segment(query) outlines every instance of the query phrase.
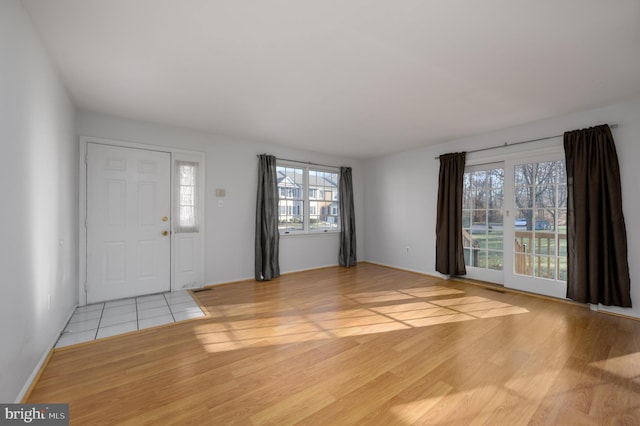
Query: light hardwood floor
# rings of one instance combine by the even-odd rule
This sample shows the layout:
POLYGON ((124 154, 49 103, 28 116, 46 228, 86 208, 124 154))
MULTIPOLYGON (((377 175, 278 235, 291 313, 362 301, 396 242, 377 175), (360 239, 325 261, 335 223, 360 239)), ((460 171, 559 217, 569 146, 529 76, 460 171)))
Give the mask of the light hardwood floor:
POLYGON ((447 425, 470 424, 508 425, 531 424, 640 424, 640 322, 597 313, 581 306, 512 293, 502 293, 478 286, 362 263, 354 268, 330 268, 287 275, 264 284, 251 281, 216 287, 196 295, 209 317, 54 351, 28 402, 70 402, 71 424, 198 424, 285 424, 334 425, 349 424, 396 425, 421 424, 447 425))

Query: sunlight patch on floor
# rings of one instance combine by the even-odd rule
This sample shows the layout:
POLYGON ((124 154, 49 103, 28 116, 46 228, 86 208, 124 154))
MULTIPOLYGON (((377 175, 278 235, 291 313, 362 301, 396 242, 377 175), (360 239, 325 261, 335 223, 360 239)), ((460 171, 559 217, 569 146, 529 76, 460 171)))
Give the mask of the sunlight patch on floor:
POLYGON ((219 352, 259 346, 287 344, 317 340, 366 335, 496 317, 528 313, 527 309, 479 296, 439 298, 450 295, 464 295, 464 291, 435 286, 426 288, 413 288, 394 291, 381 291, 350 294, 347 297, 362 304, 362 307, 343 309, 335 307, 326 311, 303 314, 232 320, 232 318, 240 315, 265 313, 282 312, 283 304, 261 303, 248 303, 210 307, 211 318, 219 318, 220 322, 195 325, 194 332, 208 352, 219 352))
POLYGON ((533 375, 522 374, 521 376, 510 380, 505 383, 505 388, 528 399, 533 400, 542 399, 549 391, 549 387, 555 382, 560 370, 554 369, 546 372, 533 375))
POLYGON ((604 371, 613 375, 627 379, 632 379, 636 378, 640 379, 640 352, 635 352, 633 353, 627 354, 591 362, 589 365, 604 371))
POLYGON ((428 397, 418 400, 394 405, 390 408, 390 412, 400 420, 404 424, 414 424, 420 420, 424 421, 423 416, 436 405, 441 403, 454 389, 449 385, 443 382, 439 381, 432 386, 427 392, 428 397))

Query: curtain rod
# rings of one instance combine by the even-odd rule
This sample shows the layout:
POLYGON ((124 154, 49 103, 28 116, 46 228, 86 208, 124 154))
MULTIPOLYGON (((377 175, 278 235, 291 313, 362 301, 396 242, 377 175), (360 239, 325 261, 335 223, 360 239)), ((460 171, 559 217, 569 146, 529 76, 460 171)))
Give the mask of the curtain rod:
MULTIPOLYGON (((291 159, 280 158, 276 157, 277 160, 289 162, 318 166, 332 168, 337 169, 341 168, 338 166, 326 165, 324 164, 316 163, 308 161, 291 160, 291 159)), ((258 158, 261 155, 257 155, 258 158)))
MULTIPOLYGON (((564 135, 562 134, 556 135, 539 138, 526 140, 512 143, 508 143, 506 142, 502 145, 500 145, 483 148, 467 151, 467 154, 479 152, 496 149, 509 147, 512 146, 534 142, 551 139, 561 137, 564 135)), ((618 127, 618 124, 609 125, 609 128, 613 129, 618 127)), ((433 159, 437 160, 441 157, 437 156, 433 159)))

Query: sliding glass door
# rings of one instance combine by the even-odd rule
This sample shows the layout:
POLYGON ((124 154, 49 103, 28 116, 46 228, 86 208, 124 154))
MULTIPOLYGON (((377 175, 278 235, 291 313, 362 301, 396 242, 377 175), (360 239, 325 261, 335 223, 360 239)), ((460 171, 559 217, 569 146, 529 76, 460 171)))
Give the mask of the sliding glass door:
POLYGON ((565 165, 562 152, 554 152, 542 156, 528 157, 515 160, 509 159, 504 162, 469 166, 465 168, 463 200, 463 244, 468 277, 501 284, 507 287, 561 298, 565 298, 567 269, 566 252, 567 189, 565 165))
POLYGON ((502 163, 466 167, 464 177, 463 202, 463 241, 465 262, 468 277, 498 283, 503 283, 504 244, 503 232, 504 198, 504 167, 502 163))
POLYGON ((527 291, 557 297, 564 298, 566 294, 567 264, 567 245, 566 232, 567 210, 567 190, 565 160, 558 155, 547 156, 517 161, 507 161, 505 168, 510 175, 509 184, 505 189, 509 204, 509 229, 505 236, 510 253, 509 260, 510 264, 505 273, 505 285, 527 291))

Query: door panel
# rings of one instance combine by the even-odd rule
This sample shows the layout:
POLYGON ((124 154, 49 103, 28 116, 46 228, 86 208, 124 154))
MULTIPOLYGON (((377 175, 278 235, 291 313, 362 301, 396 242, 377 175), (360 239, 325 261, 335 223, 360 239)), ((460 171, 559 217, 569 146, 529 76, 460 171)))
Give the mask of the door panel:
POLYGON ((507 177, 505 192, 510 219, 506 221, 505 244, 505 252, 511 253, 510 264, 505 266, 505 285, 520 290, 562 298, 566 296, 566 200, 567 194, 565 165, 561 154, 533 157, 517 161, 508 161, 505 168, 507 177))
POLYGON ((170 249, 169 222, 161 219, 170 216, 170 170, 171 158, 169 153, 88 143, 87 148, 87 299, 88 303, 166 291, 170 290, 170 249))
POLYGON ((503 265, 504 259, 503 236, 504 168, 502 163, 493 163, 466 167, 464 176, 463 193, 463 231, 462 229, 465 261, 467 277, 503 284, 503 265))
POLYGON ((565 297, 567 268, 566 257, 567 247, 566 234, 567 204, 566 174, 562 151, 536 156, 529 156, 516 160, 507 160, 503 163, 471 165, 466 167, 464 176, 462 232, 467 276, 500 284, 517 289, 561 298, 565 297))

